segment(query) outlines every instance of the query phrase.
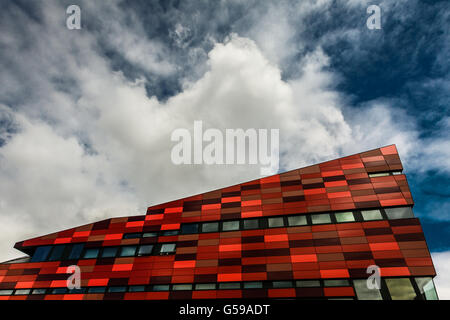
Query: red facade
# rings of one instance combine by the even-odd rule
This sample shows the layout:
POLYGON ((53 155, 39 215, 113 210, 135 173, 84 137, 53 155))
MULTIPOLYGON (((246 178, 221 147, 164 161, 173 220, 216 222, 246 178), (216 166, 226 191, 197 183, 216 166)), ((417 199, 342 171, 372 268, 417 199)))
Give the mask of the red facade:
POLYGON ((149 207, 146 215, 110 219, 19 242, 14 247, 33 257, 27 262, 12 262, 0 264, 0 299, 7 300, 137 299, 262 298, 294 297, 299 298, 365 298, 365 293, 356 292, 359 284, 368 277, 367 266, 378 265, 383 287, 374 295, 386 299, 404 298, 419 299, 426 297, 421 284, 436 275, 419 220, 412 216, 413 201, 396 147, 392 145, 385 147, 166 203, 149 207), (81 289, 67 290, 67 268, 72 264, 81 268, 81 289), (408 282, 409 291, 399 293, 397 285, 408 282))

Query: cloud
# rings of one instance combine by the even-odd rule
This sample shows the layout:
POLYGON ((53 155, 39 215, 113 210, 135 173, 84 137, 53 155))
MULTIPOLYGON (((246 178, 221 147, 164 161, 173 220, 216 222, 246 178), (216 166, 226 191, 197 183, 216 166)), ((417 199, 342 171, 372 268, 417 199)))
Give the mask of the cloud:
POLYGON ((435 267, 437 275, 434 279, 434 282, 437 290, 438 296, 440 300, 450 300, 450 251, 445 251, 443 252, 438 252, 432 253, 433 263, 435 267))

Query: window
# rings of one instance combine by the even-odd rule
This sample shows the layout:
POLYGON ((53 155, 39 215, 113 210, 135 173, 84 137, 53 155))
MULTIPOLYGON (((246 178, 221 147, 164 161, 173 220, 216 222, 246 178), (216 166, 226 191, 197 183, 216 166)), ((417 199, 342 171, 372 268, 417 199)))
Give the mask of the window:
POLYGON ((411 300, 415 298, 416 294, 409 278, 393 278, 391 279, 385 279, 389 292, 391 296, 392 300, 411 300))
POLYGON ((307 225, 307 220, 306 216, 302 215, 297 215, 299 216, 292 216, 288 217, 288 225, 291 226, 298 226, 307 225))
POLYGON ((244 282, 243 285, 244 285, 244 289, 250 289, 263 288, 263 283, 261 282, 244 282))
POLYGON ((237 220, 233 221, 227 221, 223 222, 223 231, 230 231, 239 230, 239 221, 237 220))
POLYGON ((206 283, 204 284, 196 284, 195 286, 195 290, 215 290, 216 287, 215 283, 206 283))
POLYGON ((59 245, 61 246, 57 246, 53 247, 53 249, 49 258, 49 261, 53 261, 60 260, 63 254, 65 247, 64 245, 59 245))
POLYGON ((117 254, 118 248, 116 247, 106 247, 102 249, 104 250, 103 251, 101 256, 102 258, 106 258, 115 257, 117 254))
POLYGON ((33 289, 32 293, 33 295, 36 294, 44 294, 46 293, 46 289, 44 288, 40 288, 38 289, 33 289))
POLYGON ((361 212, 362 216, 365 221, 378 220, 382 219, 382 215, 380 211, 381 210, 364 210, 362 211, 361 212))
POLYGON ((192 284, 175 284, 173 285, 172 286, 172 290, 176 291, 187 290, 192 290, 192 284))
POLYGON ((390 175, 389 172, 382 172, 380 173, 369 173, 369 175, 368 173, 369 177, 377 177, 388 176, 390 175))
POLYGON ((106 287, 102 286, 100 287, 91 287, 88 289, 88 293, 104 293, 106 291, 106 287))
POLYGON ((273 288, 288 288, 293 287, 293 285, 292 281, 273 281, 273 288))
POLYGON ((157 237, 158 234, 155 232, 145 232, 147 233, 143 233, 143 237, 145 238, 150 237, 157 237))
POLYGON ((244 221, 244 229, 246 230, 251 229, 255 229, 259 228, 259 220, 257 219, 247 219, 245 220, 244 221))
POLYGON ((386 214, 388 218, 389 219, 397 219, 410 218, 414 217, 411 207, 400 207, 396 208, 389 208, 385 209, 386 214))
POLYGON ((344 286, 348 286, 350 285, 348 281, 349 280, 343 279, 339 279, 337 280, 324 280, 324 285, 327 287, 335 287, 344 286))
POLYGON ((141 245, 138 250, 138 256, 151 255, 153 250, 154 245, 141 245))
POLYGON ((168 244, 166 243, 161 245, 160 254, 167 254, 174 253, 176 249, 176 244, 168 244))
POLYGON ((120 254, 119 256, 122 257, 127 257, 134 256, 136 252, 137 246, 123 246, 125 247, 121 247, 120 254))
POLYGON ((54 288, 51 292, 51 294, 66 294, 68 290, 67 288, 54 288))
POLYGON ((311 214, 312 224, 326 224, 331 223, 331 219, 330 214, 313 214, 312 216, 311 214))
POLYGON ((85 250, 83 257, 85 259, 97 258, 97 257, 99 253, 99 249, 97 248, 89 248, 85 250))
POLYGON ((198 233, 198 224, 183 224, 181 228, 181 233, 184 234, 193 234, 198 233))
POLYGON ((166 231, 165 231, 161 234, 164 236, 169 236, 178 235, 178 230, 168 230, 166 231))
POLYGON ((367 279, 363 279, 365 280, 353 280, 354 288, 355 289, 358 300, 383 300, 380 290, 375 288, 373 289, 369 289, 367 285, 367 279))
POLYGON ((46 261, 47 258, 52 247, 50 246, 40 246, 42 247, 37 247, 37 249, 35 251, 31 260, 31 262, 39 262, 46 261))
POLYGON ((76 260, 80 258, 82 252, 84 247, 84 244, 74 244, 71 249, 71 251, 68 258, 72 260, 72 259, 76 260))
POLYGON ((226 282, 222 283, 219 283, 219 289, 240 289, 240 283, 238 282, 226 282))
POLYGON ((320 281, 318 280, 297 280, 296 283, 296 287, 320 287, 320 281))
POLYGON ((276 217, 274 218, 268 218, 268 226, 269 228, 278 227, 282 227, 284 226, 284 222, 283 217, 276 217))
POLYGON ((144 292, 145 290, 145 286, 141 285, 133 285, 129 287, 129 292, 144 292))
POLYGON ((139 233, 127 233, 129 234, 124 234, 123 238, 125 239, 129 239, 140 238, 141 236, 141 234, 139 233))
POLYGON ((127 287, 125 286, 112 286, 114 287, 109 287, 108 290, 109 293, 126 292, 127 287))
POLYGON ((218 232, 219 228, 219 223, 217 222, 206 222, 208 223, 203 223, 202 228, 202 232, 218 232))
POLYGON ((169 291, 169 285, 153 285, 152 290, 155 291, 169 291))
POLYGON ((353 212, 338 212, 340 213, 335 213, 336 220, 338 223, 349 222, 354 222, 355 220, 354 215, 353 217, 353 212))
POLYGON ((437 294, 431 277, 419 277, 414 279, 419 289, 421 296, 422 299, 429 300, 438 300, 437 294))
POLYGON ((30 294, 30 291, 32 290, 28 289, 17 289, 14 294, 17 295, 26 295, 30 294))
POLYGON ((2 290, 0 290, 0 296, 8 295, 12 295, 13 291, 14 290, 4 289, 2 290))
POLYGON ((86 289, 85 291, 86 288, 78 288, 80 289, 75 288, 74 289, 70 289, 69 288, 68 293, 73 294, 80 294, 85 293, 86 289))

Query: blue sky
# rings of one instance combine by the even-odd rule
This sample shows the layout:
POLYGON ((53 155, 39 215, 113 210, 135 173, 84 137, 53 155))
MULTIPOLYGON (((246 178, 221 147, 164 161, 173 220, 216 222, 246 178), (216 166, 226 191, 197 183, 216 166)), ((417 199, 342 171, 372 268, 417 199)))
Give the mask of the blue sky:
MULTIPOLYGON (((176 128, 191 128, 195 119, 212 128, 280 128, 281 171, 395 143, 402 159, 415 202, 415 214, 420 218, 438 270, 446 270, 450 257, 450 192, 448 184, 450 173, 450 91, 449 8, 448 1, 229 1, 45 1, 4 1, 0 15, 0 82, 0 223, 3 227, 0 248, 3 261, 18 254, 11 248, 16 241, 108 217, 143 214, 146 206, 259 177, 259 168, 252 166, 174 166, 170 161, 170 132, 176 128), (82 30, 67 30, 65 9, 72 3, 81 7, 82 30), (381 7, 381 30, 370 30, 366 27, 367 7, 373 3, 381 7)), ((450 297, 450 277, 442 275, 438 282, 441 296, 450 297)))

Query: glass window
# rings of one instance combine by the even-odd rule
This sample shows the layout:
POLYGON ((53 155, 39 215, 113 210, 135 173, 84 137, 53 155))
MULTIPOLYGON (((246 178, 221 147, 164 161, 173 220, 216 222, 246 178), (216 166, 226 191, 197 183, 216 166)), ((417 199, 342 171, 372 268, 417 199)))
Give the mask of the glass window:
POLYGON ((198 233, 198 224, 183 224, 181 228, 181 233, 184 234, 193 234, 198 233))
POLYGON ((318 280, 297 280, 296 283, 296 287, 320 287, 320 281, 318 280))
POLYGON ((165 231, 161 234, 164 236, 169 236, 178 235, 178 230, 168 230, 166 231, 165 231))
POLYGON ((206 222, 208 223, 203 223, 202 228, 202 232, 218 232, 219 228, 219 223, 217 222, 206 222))
POLYGON ((85 293, 85 289, 87 288, 78 288, 80 289, 75 288, 74 289, 70 289, 69 288, 68 293, 73 294, 80 294, 85 293))
POLYGON ((137 246, 123 246, 125 247, 121 247, 120 253, 120 257, 127 257, 134 256, 136 252, 137 246))
POLYGON ((53 261, 60 260, 63 254, 65 247, 64 245, 61 245, 53 247, 53 249, 50 256, 49 261, 53 261))
POLYGON ((284 222, 283 217, 276 217, 274 218, 268 218, 268 226, 269 228, 278 227, 282 227, 284 226, 284 222))
POLYGON ((222 283, 219 283, 219 289, 240 289, 240 283, 238 282, 226 282, 222 283))
POLYGON ((88 288, 88 293, 104 293, 106 291, 106 287, 102 286, 100 287, 92 287, 88 288))
POLYGON ((239 221, 235 220, 237 221, 227 221, 223 222, 223 231, 228 231, 239 230, 239 221))
POLYGON ((169 285, 153 285, 152 290, 155 291, 169 291, 169 285))
POLYGON ((117 255, 118 247, 104 247, 103 250, 101 257, 102 255, 102 259, 103 258, 115 257, 117 255))
POLYGON ((382 216, 380 210, 362 210, 361 212, 362 216, 365 221, 378 220, 382 219, 382 216))
POLYGON ((28 289, 19 289, 15 290, 15 295, 26 295, 30 294, 30 291, 32 290, 28 289))
POLYGON ((214 284, 216 283, 207 283, 203 284, 196 284, 195 286, 195 290, 215 290, 216 285, 214 284))
POLYGON ((130 286, 129 289, 130 292, 144 292, 145 290, 145 286, 143 285, 132 285, 134 286, 130 286))
POLYGON ((397 219, 410 218, 414 217, 414 215, 411 207, 399 207, 397 208, 389 208, 385 209, 386 214, 389 220, 390 219, 397 219))
POLYGON ((46 293, 46 289, 44 288, 40 288, 38 289, 33 289, 32 294, 44 294, 46 293))
POLYGON ((66 294, 68 290, 67 288, 55 288, 50 292, 53 294, 66 294))
POLYGON ((75 260, 79 259, 83 250, 84 246, 84 244, 74 244, 72 247, 70 254, 68 258, 71 260, 73 259, 75 260))
POLYGON ((340 279, 334 280, 334 279, 332 280, 324 280, 324 285, 328 287, 334 287, 345 286, 349 286, 349 281, 345 279, 340 279))
POLYGON ((414 289, 411 282, 409 278, 393 278, 391 279, 385 279, 389 292, 391 296, 392 300, 411 300, 415 298, 416 296, 414 289))
POLYGON ((263 288, 263 283, 261 282, 244 282, 243 284, 245 289, 250 289, 263 288))
POLYGON ((172 286, 172 290, 176 291, 187 290, 192 290, 192 284, 175 284, 173 285, 172 286))
POLYGON ((157 235, 157 232, 147 232, 143 234, 144 239, 145 238, 150 237, 157 237, 158 233, 157 235))
POLYGON ((299 215, 297 216, 289 216, 288 219, 288 225, 291 226, 298 226, 307 225, 307 219, 305 215, 299 215))
POLYGON ((247 219, 245 220, 244 221, 244 229, 255 229, 259 228, 259 220, 257 219, 247 219))
POLYGON ((367 285, 367 279, 362 279, 364 280, 353 280, 354 288, 355 289, 358 300, 383 300, 380 290, 375 288, 373 289, 369 289, 367 285))
POLYGON ((162 244, 161 247, 160 253, 163 254, 174 253, 176 249, 176 244, 162 244))
POLYGON ((123 238, 125 239, 129 239, 140 238, 141 236, 141 234, 139 233, 127 233, 129 234, 124 234, 123 238))
POLYGON ((331 223, 331 219, 330 214, 313 214, 312 216, 311 214, 312 223, 315 224, 326 224, 331 223))
POLYGON ((37 249, 35 251, 31 260, 31 262, 39 262, 46 261, 47 258, 52 247, 50 246, 40 246, 42 247, 37 247, 37 249))
POLYGON ((125 286, 113 286, 108 288, 108 292, 112 293, 121 292, 126 292, 127 287, 125 286))
POLYGON ((273 281, 273 288, 288 288, 293 287, 293 282, 291 281, 273 281))
POLYGON ((139 245, 138 256, 151 255, 154 246, 152 245, 141 245, 140 247, 139 245))
POLYGON ((437 294, 434 285, 433 281, 431 277, 417 277, 419 278, 415 278, 415 280, 421 294, 421 298, 427 300, 438 300, 437 294))
POLYGON ((338 212, 340 213, 335 213, 336 220, 338 223, 349 222, 354 222, 355 220, 353 213, 354 212, 338 212))
POLYGON ((12 295, 13 294, 13 290, 11 289, 12 290, 8 289, 2 289, 4 290, 0 290, 0 296, 8 295, 12 295))
POLYGON ((97 257, 99 253, 99 248, 89 248, 85 250, 83 257, 85 259, 97 258, 97 257))
POLYGON ((368 174, 370 178, 371 177, 376 177, 389 176, 389 172, 384 172, 380 173, 370 173, 368 174))

